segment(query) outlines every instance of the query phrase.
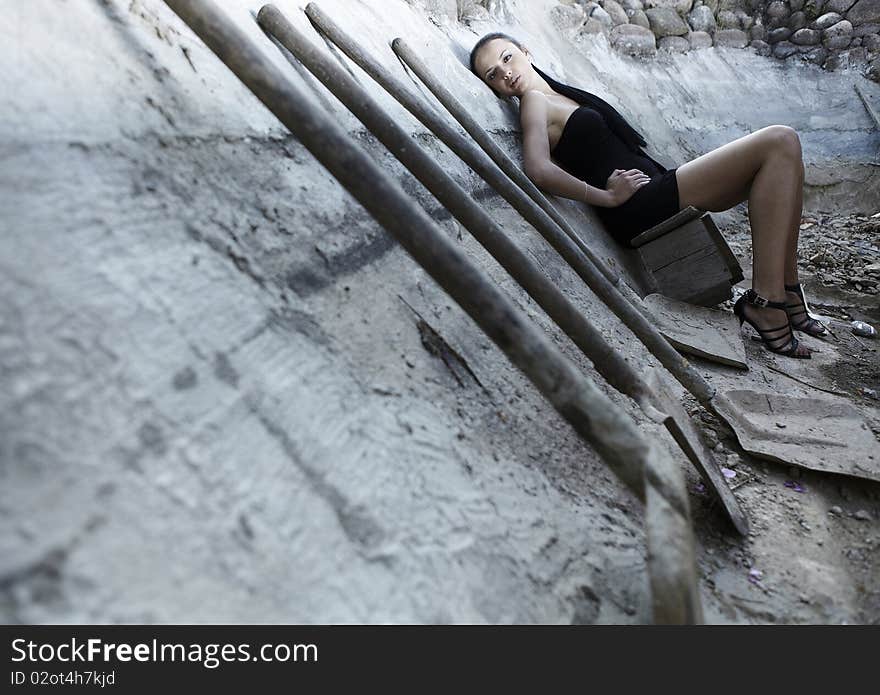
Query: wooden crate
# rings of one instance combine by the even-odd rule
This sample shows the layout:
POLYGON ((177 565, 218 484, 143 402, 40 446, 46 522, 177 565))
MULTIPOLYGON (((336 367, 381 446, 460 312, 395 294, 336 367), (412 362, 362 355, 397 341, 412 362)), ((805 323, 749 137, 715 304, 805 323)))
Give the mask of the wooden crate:
POLYGON ((731 287, 743 279, 742 269, 708 212, 689 207, 632 239, 631 245, 638 250, 653 292, 695 305, 714 306, 731 298, 731 287))

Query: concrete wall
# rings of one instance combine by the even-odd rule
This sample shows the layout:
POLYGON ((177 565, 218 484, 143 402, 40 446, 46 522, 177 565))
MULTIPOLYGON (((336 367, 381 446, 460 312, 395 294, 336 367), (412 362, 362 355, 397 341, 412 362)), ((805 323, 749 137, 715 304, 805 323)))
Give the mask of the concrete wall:
MULTIPOLYGON (((9 622, 635 621, 648 619, 641 509, 502 355, 159 0, 36 0, 2 3, 16 40, 4 43, 0 129, 0 520, 0 619, 9 622), (438 343, 413 310, 462 358, 424 348, 438 343)), ((850 172, 862 192, 876 193, 876 174, 862 162, 878 143, 844 78, 747 55, 713 50, 644 63, 608 52, 601 41, 565 44, 545 17, 551 2, 493 3, 556 73, 613 99, 644 130, 656 153, 673 162, 780 119, 801 128, 821 201, 859 201, 834 172, 850 172)), ((387 42, 405 35, 443 75, 462 83, 461 97, 513 148, 515 115, 468 76, 452 54, 496 22, 467 28, 441 3, 431 11, 399 0, 323 0, 320 5, 391 68, 404 75, 387 42)), ((556 281, 640 367, 652 361, 534 233, 377 88, 375 94, 499 220, 556 281)), ((401 179, 447 230, 588 373, 594 373, 519 289, 333 99, 291 68, 289 73, 401 179)), ((279 64, 288 65, 251 20, 260 2, 225 2, 228 12, 279 64)), ((623 267, 628 264, 591 217, 568 206, 602 254, 623 267)), ((296 2, 276 3, 301 27, 310 28, 296 2)), ((626 400, 610 395, 637 418, 626 400)))

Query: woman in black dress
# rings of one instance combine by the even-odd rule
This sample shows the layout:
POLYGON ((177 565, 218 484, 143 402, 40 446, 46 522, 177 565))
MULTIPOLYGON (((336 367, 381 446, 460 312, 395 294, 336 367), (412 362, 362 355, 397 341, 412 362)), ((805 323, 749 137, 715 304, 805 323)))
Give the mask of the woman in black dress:
POLYGON ((501 97, 519 97, 525 172, 545 192, 592 204, 612 235, 623 243, 687 206, 719 212, 747 200, 753 241, 753 287, 733 307, 738 317, 755 328, 770 351, 792 357, 809 358, 811 352, 794 338, 793 329, 819 336, 826 333, 822 324, 809 316, 797 271, 797 247, 802 208, 804 169, 799 136, 790 126, 770 125, 668 171, 642 151, 645 141, 610 105, 593 95, 557 82, 533 66, 529 51, 512 37, 499 33, 483 36, 471 53, 471 69, 501 97))

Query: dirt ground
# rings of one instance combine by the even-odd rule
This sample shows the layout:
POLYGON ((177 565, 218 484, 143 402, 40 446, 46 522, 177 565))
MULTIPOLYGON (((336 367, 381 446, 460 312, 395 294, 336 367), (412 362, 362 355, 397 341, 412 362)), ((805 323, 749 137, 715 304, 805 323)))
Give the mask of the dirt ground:
MULTIPOLYGON (((704 434, 717 453, 719 462, 735 474, 729 481, 751 522, 751 532, 745 540, 718 532, 719 525, 711 520, 718 512, 695 476, 690 479, 708 621, 880 623, 880 483, 807 470, 760 460, 744 452, 730 431, 692 403, 692 412, 704 422, 704 434)), ((727 385, 821 398, 829 391, 845 398, 863 415, 876 440, 880 438, 880 339, 853 336, 849 322, 856 319, 880 326, 880 216, 814 213, 804 216, 801 227, 800 273, 814 311, 830 318, 830 337, 802 339, 814 352, 812 360, 795 360, 769 354, 757 341, 745 340, 750 368, 748 374, 698 362, 719 389, 727 385)), ((750 287, 751 244, 746 209, 737 209, 722 230, 748 275, 739 287, 750 287)))

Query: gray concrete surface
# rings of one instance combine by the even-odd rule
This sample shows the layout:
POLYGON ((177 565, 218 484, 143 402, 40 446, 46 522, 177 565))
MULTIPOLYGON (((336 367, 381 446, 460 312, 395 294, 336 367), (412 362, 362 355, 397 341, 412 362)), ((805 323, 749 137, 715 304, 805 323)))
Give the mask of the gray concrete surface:
MULTIPOLYGON (((159 0, 6 1, 16 40, 0 44, 2 105, 0 154, 0 611, 3 622, 635 622, 649 619, 641 509, 502 355, 159 0), (409 304, 464 358, 471 372, 426 350, 409 304)), ((590 37, 567 43, 548 20, 550 2, 492 3, 549 69, 616 102, 666 161, 681 161, 762 125, 785 121, 802 131, 815 204, 877 208, 877 170, 868 164, 880 142, 852 89, 853 76, 785 65, 741 51, 714 49, 640 62, 614 54, 590 37)), ((442 2, 429 11, 419 2, 322 0, 321 6, 391 68, 405 74, 387 44, 401 34, 449 79, 461 84, 461 96, 512 149, 516 142, 514 113, 471 79, 453 56, 495 22, 465 28, 442 2)), ((639 366, 654 362, 530 228, 383 93, 374 93, 502 223, 535 260, 639 366)), ((534 305, 419 186, 414 184, 331 97, 291 67, 291 73, 400 178, 460 243, 589 374, 593 372, 534 305)), ((787 604, 771 604, 762 614, 744 612, 707 593, 709 618, 720 620, 853 619, 863 607, 852 592, 817 613, 798 613, 787 604)), ((587 212, 565 204, 598 250, 623 269, 632 267, 587 212)), ((260 2, 229 0, 228 11, 281 64, 287 64, 251 19, 260 2)), ((310 28, 295 2, 276 2, 299 27, 310 28)), ((731 595, 739 590, 732 567, 723 566, 731 595)), ((632 405, 612 392, 610 396, 639 419, 632 405)), ((723 528, 711 515, 700 523, 723 528)))

